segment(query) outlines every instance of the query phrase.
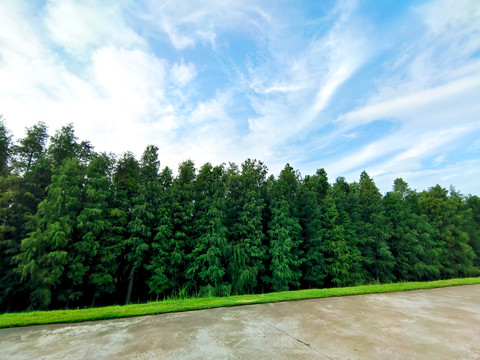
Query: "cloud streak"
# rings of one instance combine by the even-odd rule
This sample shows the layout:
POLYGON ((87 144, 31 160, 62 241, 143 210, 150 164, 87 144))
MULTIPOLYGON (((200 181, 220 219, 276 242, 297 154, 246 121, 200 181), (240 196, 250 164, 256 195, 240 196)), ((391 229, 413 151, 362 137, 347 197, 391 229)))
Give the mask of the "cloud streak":
POLYGON ((463 145, 480 135, 480 100, 480 5, 470 1, 432 1, 419 6, 391 10, 392 14, 404 13, 393 22, 381 23, 372 18, 366 4, 353 1, 338 1, 334 5, 288 2, 272 5, 250 1, 164 2, 144 1, 138 2, 48 1, 39 7, 29 2, 8 0, 0 4, 0 20, 5 31, 0 32, 0 111, 17 137, 22 136, 24 128, 42 120, 53 130, 73 121, 79 138, 90 140, 98 150, 120 153, 131 149, 139 156, 148 143, 159 145, 163 165, 176 168, 179 162, 192 157, 199 167, 203 162, 240 162, 248 157, 262 159, 275 174, 288 162, 306 174, 324 166, 332 179, 342 174, 353 181, 364 168, 377 179, 386 192, 394 178, 403 174, 413 180, 413 187, 426 188, 437 173, 440 181, 455 180, 469 192, 478 192, 478 184, 461 178, 460 164, 466 167, 464 174, 474 174, 480 147, 463 145), (392 23, 416 29, 411 32, 397 30, 392 23), (451 177, 446 168, 455 172, 451 177))
MULTIPOLYGON (((477 34, 480 17, 479 6, 469 2, 439 1, 414 9, 415 14, 425 23, 425 32, 406 51, 403 46, 399 48, 401 61, 397 61, 387 70, 394 73, 378 77, 382 80, 376 92, 366 99, 364 105, 340 114, 335 120, 336 130, 331 133, 326 143, 335 147, 335 139, 345 138, 350 134, 358 133, 367 127, 386 122, 390 123, 394 129, 386 132, 377 139, 331 159, 326 166, 335 176, 347 174, 353 180, 358 172, 365 168, 373 175, 391 182, 402 173, 414 179, 420 188, 427 186, 420 177, 413 174, 441 173, 441 170, 426 170, 439 164, 435 159, 442 158, 450 169, 454 165, 449 163, 447 154, 459 154, 464 150, 463 142, 472 134, 478 134, 480 130, 478 116, 480 109, 478 98, 480 91, 480 63, 478 57, 473 55, 480 49, 477 34), (438 17, 438 10, 442 15, 438 17)), ((470 179, 468 189, 475 189, 474 179, 470 179)), ((444 176, 436 181, 441 181, 449 178, 444 176)))

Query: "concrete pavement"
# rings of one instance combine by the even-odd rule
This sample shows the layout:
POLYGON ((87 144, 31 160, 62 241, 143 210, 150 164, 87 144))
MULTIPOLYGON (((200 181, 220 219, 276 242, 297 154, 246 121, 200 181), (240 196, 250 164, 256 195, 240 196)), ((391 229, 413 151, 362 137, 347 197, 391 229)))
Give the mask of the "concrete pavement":
POLYGON ((0 358, 7 359, 294 359, 480 359, 480 285, 473 285, 427 290, 422 290, 397 293, 364 295, 215 309, 74 324, 59 324, 7 329, 0 329, 0 358))

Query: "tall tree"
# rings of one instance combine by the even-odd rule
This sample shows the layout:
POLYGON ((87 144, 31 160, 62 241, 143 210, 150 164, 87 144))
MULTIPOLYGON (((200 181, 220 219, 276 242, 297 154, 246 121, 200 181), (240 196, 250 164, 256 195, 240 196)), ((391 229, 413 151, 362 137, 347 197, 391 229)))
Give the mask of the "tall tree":
POLYGON ((327 256, 327 267, 328 281, 335 286, 348 286, 359 284, 362 280, 360 276, 361 266, 361 255, 358 249, 351 233, 348 232, 349 223, 348 218, 345 213, 343 217, 347 221, 343 223, 335 202, 333 189, 328 192, 325 198, 322 206, 323 210, 321 215, 322 227, 322 236, 324 243, 324 251, 327 256))
POLYGON ((394 259, 389 248, 388 242, 392 233, 391 225, 385 215, 385 211, 383 207, 382 196, 373 181, 364 170, 360 177, 360 181, 358 185, 359 205, 359 211, 360 221, 356 224, 356 232, 359 239, 359 247, 362 254, 362 260, 365 271, 369 275, 371 280, 378 280, 382 282, 388 282, 394 280, 392 271, 394 264, 394 259))
POLYGON ((298 287, 301 274, 299 268, 304 259, 298 257, 298 247, 300 240, 301 228, 297 219, 289 215, 289 204, 285 199, 283 195, 278 198, 275 198, 272 203, 272 219, 270 222, 270 228, 269 232, 270 244, 268 251, 271 259, 270 267, 271 275, 268 280, 274 291, 286 291, 292 286, 298 287))
POLYGON ((180 253, 172 251, 176 248, 173 236, 172 207, 171 196, 172 178, 172 170, 167 167, 161 173, 159 178, 161 189, 161 202, 158 211, 158 223, 155 229, 155 236, 152 245, 152 256, 150 262, 146 267, 150 274, 147 281, 150 293, 156 294, 158 299, 160 295, 173 289, 175 285, 175 280, 180 278, 177 267, 179 262, 183 260, 180 253))
POLYGON ((227 251, 227 229, 225 225, 226 217, 225 211, 226 207, 225 196, 225 184, 223 180, 225 172, 224 165, 213 167, 210 163, 206 163, 200 169, 195 182, 195 208, 194 217, 195 225, 194 234, 195 238, 192 253, 192 258, 187 268, 187 278, 192 279, 200 286, 199 291, 200 294, 209 296, 216 295, 227 295, 230 291, 228 286, 224 282, 224 277, 226 272, 225 265, 225 255, 227 251))
MULTIPOLYGON (((331 205, 327 202, 324 205, 323 216, 326 216, 322 222, 323 226, 327 232, 335 228, 331 226, 333 224, 341 226, 344 233, 347 246, 351 255, 350 260, 352 260, 350 267, 350 276, 349 285, 365 283, 368 277, 362 265, 362 258, 360 250, 359 238, 356 232, 358 223, 360 222, 358 184, 356 183, 348 184, 344 177, 338 177, 333 185, 331 189, 331 196, 335 204, 334 211, 335 216, 335 209, 338 216, 337 220, 332 222, 326 221, 329 217, 328 210, 331 205)), ((332 274, 328 266, 328 271, 332 274)), ((334 232, 335 236, 338 232, 334 232)))
POLYGON ((262 215, 265 205, 263 190, 266 180, 267 169, 263 163, 248 159, 242 165, 241 174, 233 166, 229 172, 227 200, 230 208, 228 212, 229 234, 229 241, 232 246, 231 260, 229 265, 229 273, 231 277, 233 291, 238 294, 254 292, 259 284, 259 277, 264 268, 265 249, 262 243, 263 237, 262 215))
POLYGON ((413 208, 411 199, 418 195, 408 188, 408 184, 401 179, 396 179, 394 183, 394 191, 387 194, 384 199, 384 204, 387 216, 392 224, 392 236, 390 240, 390 247, 395 260, 393 272, 397 280, 408 281, 417 281, 435 279, 439 277, 441 265, 439 254, 436 249, 434 228, 430 225, 425 217, 416 213, 413 208))
POLYGON ((4 122, 3 116, 0 114, 0 175, 7 171, 7 166, 10 159, 10 155, 12 148, 12 144, 11 135, 4 122))
POLYGON ((161 188, 159 178, 160 163, 158 159, 158 147, 149 144, 144 152, 140 164, 140 182, 137 195, 134 199, 134 206, 132 212, 132 218, 128 226, 130 234, 127 243, 129 249, 127 255, 130 266, 129 282, 126 300, 126 305, 130 302, 136 271, 141 269, 149 263, 148 256, 154 236, 154 230, 157 224, 158 216, 158 209, 160 204, 161 188))
POLYGON ((75 272, 86 289, 88 283, 92 288, 93 292, 91 306, 95 305, 96 299, 105 294, 112 294, 116 288, 116 274, 118 270, 118 260, 122 247, 122 243, 115 235, 112 218, 113 202, 113 196, 111 174, 114 160, 106 154, 95 154, 88 166, 84 194, 85 199, 83 207, 77 219, 77 227, 79 234, 79 241, 75 245, 76 252, 75 263, 75 272))
POLYGON ((46 129, 40 124, 26 130, 27 136, 9 149, 8 153, 13 160, 8 160, 12 165, 7 172, 0 175, 1 190, 0 203, 1 222, 0 239, 0 248, 3 254, 0 269, 0 283, 4 286, 0 292, 5 295, 0 297, 0 303, 5 303, 7 307, 14 309, 24 309, 27 305, 24 284, 20 284, 20 279, 14 271, 16 265, 11 259, 19 254, 21 241, 27 237, 31 223, 30 219, 36 212, 38 204, 45 198, 45 189, 49 185, 51 177, 51 165, 44 156, 45 152, 46 129), (40 127, 43 131, 37 131, 40 127))
POLYGON ((132 266, 130 260, 131 256, 130 253, 131 247, 127 247, 127 242, 130 237, 130 233, 128 228, 129 224, 133 219, 133 211, 135 204, 134 200, 138 195, 138 189, 140 181, 140 167, 139 163, 132 152, 125 152, 117 162, 115 168, 113 176, 114 200, 114 207, 111 213, 114 226, 114 234, 118 240, 122 245, 124 258, 120 266, 123 272, 120 276, 122 284, 125 279, 127 284, 125 299, 126 301, 131 302, 127 295, 132 292, 129 291, 130 281, 130 277, 132 266))
POLYGON ((270 207, 272 218, 269 224, 269 229, 268 233, 270 242, 268 252, 271 261, 270 266, 271 275, 267 279, 275 291, 280 291, 287 290, 292 286, 299 286, 301 274, 300 266, 305 260, 303 256, 300 252, 301 238, 301 227, 298 219, 296 206, 297 202, 297 192, 299 181, 299 174, 293 171, 293 169, 288 163, 280 174, 279 178, 273 185, 270 207))
POLYGON ((32 165, 45 155, 46 147, 46 143, 48 139, 47 127, 44 122, 40 122, 26 129, 26 137, 20 139, 19 143, 15 148, 17 162, 16 166, 20 168, 22 171, 27 172, 31 169, 32 165))
POLYGON ((76 256, 74 248, 76 241, 76 220, 81 210, 81 191, 83 186, 84 174, 77 159, 67 159, 56 169, 52 179, 52 184, 48 186, 46 199, 39 204, 37 212, 34 217, 35 229, 27 238, 22 241, 21 248, 22 252, 16 257, 19 264, 18 269, 23 279, 27 280, 31 291, 30 300, 33 307, 46 308, 51 304, 52 298, 68 306, 71 301, 75 301, 82 295, 77 289, 76 263, 72 263, 76 256))
POLYGON ((15 291, 15 286, 17 280, 13 272, 12 258, 18 251, 18 245, 16 239, 16 227, 19 221, 18 215, 14 208, 15 194, 15 190, 19 182, 18 177, 11 173, 8 164, 10 160, 11 146, 12 146, 10 134, 4 123, 2 116, 0 114, 0 256, 0 306, 4 305, 15 291))
POLYGON ((50 145, 48 149, 48 153, 55 167, 59 167, 65 159, 75 158, 78 159, 80 154, 81 146, 77 141, 78 139, 74 133, 74 128, 72 122, 59 130, 51 137, 50 141, 50 145))
POLYGON ((470 241, 469 243, 476 255, 476 257, 474 260, 474 265, 478 268, 480 268, 480 197, 476 196, 468 196, 466 201, 466 205, 470 210, 472 215, 466 224, 466 230, 469 235, 470 241))
POLYGON ((478 270, 473 266, 473 261, 475 257, 473 250, 469 244, 469 237, 465 229, 466 220, 469 214, 464 205, 461 195, 452 189, 450 197, 447 190, 438 185, 427 190, 421 193, 421 206, 431 222, 439 230, 439 235, 438 243, 442 247, 443 269, 443 277, 449 277, 472 276, 476 274, 478 270))
POLYGON ((173 288, 182 296, 186 295, 194 290, 196 286, 195 279, 192 278, 188 279, 185 276, 187 265, 190 261, 193 261, 194 235, 194 225, 193 220, 195 196, 194 188, 195 184, 196 170, 193 161, 188 160, 179 165, 178 176, 173 180, 170 197, 171 203, 173 246, 171 254, 172 258, 171 267, 173 288))
POLYGON ((329 188, 328 178, 324 169, 319 169, 314 176, 306 176, 299 186, 297 203, 298 207, 299 221, 302 228, 302 236, 303 240, 301 247, 305 261, 302 265, 303 280, 306 286, 310 288, 318 288, 324 286, 324 280, 327 274, 327 269, 325 253, 326 249, 324 240, 322 236, 322 210, 323 202, 329 188))

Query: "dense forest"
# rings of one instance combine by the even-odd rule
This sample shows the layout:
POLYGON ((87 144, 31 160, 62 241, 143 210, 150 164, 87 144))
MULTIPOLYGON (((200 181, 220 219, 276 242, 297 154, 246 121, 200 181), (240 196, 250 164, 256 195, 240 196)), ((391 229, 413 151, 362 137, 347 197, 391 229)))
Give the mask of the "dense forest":
POLYGON ((324 169, 303 177, 287 163, 278 177, 270 176, 263 162, 248 159, 239 166, 233 163, 214 166, 208 162, 197 169, 191 160, 180 163, 176 177, 168 167, 161 168, 157 146, 149 145, 139 160, 130 151, 120 156, 95 152, 89 141, 78 142, 71 124, 63 127, 49 139, 46 125, 41 122, 26 130, 25 137, 14 142, 4 122, 0 118, 0 311, 61 308, 126 303, 184 296, 215 296, 398 281, 418 281, 479 275, 480 262, 480 197, 464 196, 453 188, 448 190, 438 185, 421 192, 410 189, 404 179, 395 179, 392 191, 383 196, 369 175, 362 171, 358 182, 349 183, 341 176, 331 184, 324 169))

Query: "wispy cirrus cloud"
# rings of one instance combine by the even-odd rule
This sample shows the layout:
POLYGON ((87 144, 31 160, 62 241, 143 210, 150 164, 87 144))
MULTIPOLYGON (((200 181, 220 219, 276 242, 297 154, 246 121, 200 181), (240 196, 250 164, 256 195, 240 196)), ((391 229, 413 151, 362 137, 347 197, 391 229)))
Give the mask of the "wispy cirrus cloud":
POLYGON ((472 145, 479 134, 480 52, 480 5, 472 1, 433 0, 422 4, 397 3, 381 8, 366 2, 347 0, 330 3, 292 2, 270 3, 223 1, 192 2, 114 1, 47 1, 43 4, 9 0, 0 3, 0 20, 4 29, 0 34, 0 107, 15 135, 21 137, 24 127, 43 119, 52 131, 69 122, 73 122, 79 138, 91 140, 98 150, 121 152, 132 149, 138 156, 150 142, 159 146, 162 164, 176 168, 179 162, 191 157, 199 165, 207 161, 214 163, 240 161, 248 157, 262 159, 275 174, 288 162, 306 174, 324 166, 332 179, 342 174, 353 181, 364 168, 377 179, 383 191, 388 190, 394 178, 403 174, 412 179, 414 187, 423 188, 437 174, 443 182, 454 181, 473 189, 475 184, 462 179, 458 164, 468 167, 463 173, 472 173, 480 150, 472 145), (449 176, 443 169, 451 169, 456 175, 449 176), (376 19, 372 14, 377 11, 384 12, 376 19), (386 15, 392 21, 378 21, 386 15))
MULTIPOLYGON (((386 66, 388 72, 378 77, 378 89, 367 98, 364 105, 340 114, 335 121, 336 130, 330 134, 328 146, 335 146, 335 138, 339 139, 349 134, 361 133, 364 128, 379 122, 392 124, 384 134, 377 133, 372 140, 347 152, 331 157, 326 165, 335 176, 346 174, 353 180, 363 168, 369 170, 371 174, 382 179, 382 185, 403 173, 415 179, 415 185, 422 183, 421 177, 412 174, 436 174, 442 171, 426 171, 440 164, 434 160, 441 156, 447 167, 452 167, 446 154, 461 153, 465 147, 463 143, 471 134, 479 133, 480 127, 478 116, 480 109, 478 98, 480 91, 480 59, 476 55, 480 49, 478 33, 480 20, 480 6, 472 2, 438 1, 415 8, 413 12, 423 24, 423 33, 407 46, 398 46, 399 59, 386 66)), ((444 176, 437 179, 445 185, 449 178, 444 176)), ((474 186, 471 178, 469 188, 474 186)))
MULTIPOLYGON (((336 121, 345 131, 378 120, 393 118, 397 119, 404 124, 410 124, 415 127, 439 125, 448 126, 452 125, 452 119, 457 119, 453 124, 477 122, 476 114, 480 107, 480 103, 475 102, 476 95, 480 90, 480 73, 464 77, 433 88, 429 88, 414 92, 404 96, 395 97, 373 103, 346 113, 339 116, 336 121)), ((480 60, 478 63, 480 71, 480 60)))
MULTIPOLYGON (((355 2, 342 2, 330 12, 328 18, 329 28, 327 32, 314 35, 301 50, 289 52, 284 49, 271 49, 273 60, 282 54, 282 61, 276 64, 276 72, 263 71, 264 65, 251 68, 248 86, 253 92, 248 96, 256 115, 249 118, 249 142, 258 149, 259 153, 265 154, 267 162, 277 171, 288 161, 302 160, 302 147, 290 147, 291 143, 303 138, 311 131, 330 122, 321 116, 323 110, 328 107, 338 88, 344 84, 364 63, 369 58, 371 49, 367 44, 368 30, 355 13, 355 2)), ((279 31, 276 35, 279 39, 286 35, 279 31)), ((278 44, 277 39, 273 39, 272 44, 278 44)))
POLYGON ((146 20, 156 29, 167 36, 173 46, 180 50, 194 46, 199 43, 215 47, 218 35, 230 31, 248 33, 253 38, 257 38, 258 35, 262 36, 268 28, 268 24, 271 19, 268 11, 263 9, 260 3, 253 1, 238 2, 233 0, 219 1, 211 0, 200 3, 188 0, 180 2, 167 1, 159 4, 155 1, 147 1, 143 8, 141 16, 146 20))

